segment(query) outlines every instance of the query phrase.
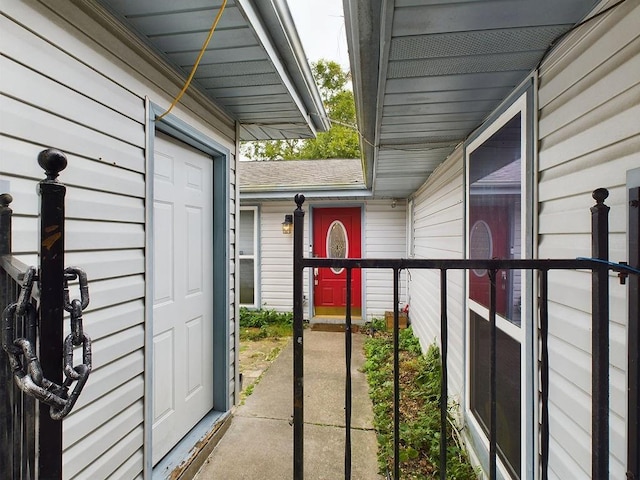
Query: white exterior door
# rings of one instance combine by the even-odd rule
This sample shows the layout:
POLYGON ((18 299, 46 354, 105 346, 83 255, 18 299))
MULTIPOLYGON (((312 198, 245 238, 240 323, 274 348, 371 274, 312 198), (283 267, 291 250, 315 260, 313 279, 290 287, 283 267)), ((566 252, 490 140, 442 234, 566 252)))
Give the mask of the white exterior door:
POLYGON ((154 223, 153 242, 154 264, 153 333, 153 398, 152 457, 154 465, 175 446, 196 423, 213 408, 213 282, 212 278, 213 220, 212 159, 205 154, 168 136, 158 133, 155 138, 154 159, 154 223))

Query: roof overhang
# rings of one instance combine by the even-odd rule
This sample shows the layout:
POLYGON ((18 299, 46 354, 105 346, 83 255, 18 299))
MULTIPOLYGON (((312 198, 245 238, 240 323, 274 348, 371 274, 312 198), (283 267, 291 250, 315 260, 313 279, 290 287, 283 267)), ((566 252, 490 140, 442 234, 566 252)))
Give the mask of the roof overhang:
POLYGON ((347 188, 339 190, 317 188, 317 186, 310 185, 307 187, 284 190, 277 190, 267 189, 263 191, 240 191, 240 200, 241 204, 269 201, 280 201, 293 200, 296 194, 303 193, 306 200, 327 200, 338 201, 367 200, 372 199, 372 192, 365 188, 353 189, 355 188, 347 188))
POLYGON ((363 180, 360 159, 318 159, 316 160, 248 161, 238 162, 236 172, 241 201, 255 201, 292 199, 298 193, 303 193, 307 198, 320 199, 357 199, 372 198, 372 192, 366 188, 363 180))
MULTIPOLYGON (((326 131, 330 126, 314 79, 285 0, 258 1, 248 0, 228 0, 223 14, 192 81, 192 86, 210 99, 240 125, 240 141, 314 137, 317 131, 326 131)), ((96 7, 103 6, 124 26, 135 34, 182 77, 186 79, 190 72, 223 0, 187 0, 173 1, 141 0, 91 0, 96 7)))
POLYGON ((420 187, 438 165, 486 119, 537 66, 552 45, 592 10, 598 0, 528 0, 448 1, 418 0, 343 0, 357 114, 364 157, 366 183, 377 197, 405 198, 420 187))

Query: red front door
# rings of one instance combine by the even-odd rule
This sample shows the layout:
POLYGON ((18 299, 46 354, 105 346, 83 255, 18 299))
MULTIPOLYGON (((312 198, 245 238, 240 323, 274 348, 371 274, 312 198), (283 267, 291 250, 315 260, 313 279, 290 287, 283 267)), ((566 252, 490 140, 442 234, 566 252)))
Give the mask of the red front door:
MULTIPOLYGON (((349 208, 313 208, 313 255, 322 258, 361 258, 361 209, 357 207, 349 208)), ((314 299, 315 315, 343 315, 346 310, 346 269, 320 268, 314 271, 314 299)), ((351 303, 353 316, 361 316, 361 269, 352 269, 351 303)))

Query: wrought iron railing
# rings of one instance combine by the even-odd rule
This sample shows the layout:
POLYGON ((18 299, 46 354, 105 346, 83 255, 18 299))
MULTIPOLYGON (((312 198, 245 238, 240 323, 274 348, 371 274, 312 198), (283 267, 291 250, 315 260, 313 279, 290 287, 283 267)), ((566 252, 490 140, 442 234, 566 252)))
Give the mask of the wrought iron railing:
POLYGON ((2 335, 2 351, 0 355, 0 419, 3 427, 0 442, 0 478, 35 479, 39 478, 62 479, 62 420, 72 409, 89 376, 91 369, 91 340, 83 331, 82 312, 90 302, 86 274, 77 267, 64 268, 65 186, 55 179, 68 163, 63 153, 50 148, 39 154, 38 161, 48 176, 37 185, 40 198, 40 212, 39 267, 27 266, 12 255, 12 197, 7 193, 0 194, 0 300, 2 335), (68 281, 78 280, 81 298, 70 300, 68 281), (63 340, 63 319, 65 310, 70 313, 71 333, 63 340), (82 346, 82 362, 74 365, 74 350, 82 346))
MULTIPOLYGON (((4 352, 0 351, 0 383, 2 390, 0 401, 0 477, 8 478, 35 479, 36 425, 36 401, 21 391, 14 383, 12 369, 4 352)), ((24 274, 28 266, 11 256, 11 236, 12 212, 10 205, 13 199, 9 194, 5 193, 0 196, 0 309, 18 299, 24 274)), ((16 334, 22 337, 28 336, 28 325, 21 324, 15 326, 16 334)))
MULTIPOLYGON (((592 273, 592 478, 608 479, 609 465, 609 294, 608 278, 610 270, 637 276, 638 270, 623 264, 614 264, 608 261, 608 207, 603 203, 609 193, 604 189, 598 189, 593 194, 596 204, 591 210, 592 220, 592 258, 562 259, 363 259, 307 258, 303 257, 304 195, 295 195, 297 208, 294 212, 293 304, 294 308, 293 411, 294 447, 293 457, 294 479, 304 479, 304 450, 303 293, 304 269, 309 268, 346 269, 346 290, 347 294, 345 324, 346 369, 345 430, 345 479, 351 478, 351 341, 352 329, 351 306, 351 278, 353 269, 390 269, 393 276, 393 299, 394 438, 392 478, 400 479, 400 407, 399 360, 399 283, 401 270, 426 269, 440 271, 440 336, 442 371, 440 399, 440 439, 446 439, 448 394, 447 385, 448 330, 447 305, 447 273, 451 270, 486 269, 491 277, 489 318, 490 330, 490 387, 489 457, 488 476, 492 480, 497 478, 497 389, 496 366, 497 342, 496 313, 496 273, 501 270, 525 270, 537 272, 539 281, 538 318, 541 343, 540 362, 541 427, 540 444, 540 463, 541 477, 546 480, 549 460, 549 415, 548 411, 549 379, 548 329, 549 321, 548 296, 548 272, 556 270, 586 270, 592 273)), ((447 479, 447 446, 441 441, 439 463, 440 479, 447 479)), ((638 408, 637 399, 629 408, 638 408)))

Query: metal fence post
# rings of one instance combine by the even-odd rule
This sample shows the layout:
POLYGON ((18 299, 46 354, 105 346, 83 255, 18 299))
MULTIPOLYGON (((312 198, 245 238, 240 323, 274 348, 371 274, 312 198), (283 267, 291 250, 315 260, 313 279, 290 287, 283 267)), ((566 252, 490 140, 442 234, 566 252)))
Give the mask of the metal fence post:
MULTIPOLYGON (((608 268, 604 266, 599 268, 594 267, 592 274, 592 478, 602 479, 609 478, 609 301, 608 268)), ((609 196, 607 189, 599 188, 594 191, 592 195, 597 204, 591 207, 592 243, 592 258, 608 261, 608 216, 610 208, 604 204, 604 200, 609 196)))
MULTIPOLYGON (((40 359, 44 377, 59 385, 62 384, 63 338, 63 314, 64 254, 64 225, 65 211, 64 202, 66 187, 56 180, 57 176, 67 165, 66 157, 61 151, 48 149, 41 152, 38 157, 38 162, 48 177, 39 183, 40 205, 40 270, 39 274, 40 298, 40 321, 39 325, 40 351, 40 359)), ((39 408, 39 432, 38 436, 39 472, 40 478, 55 479, 62 479, 62 422, 51 419, 48 408, 39 408)))
POLYGON ((302 208, 305 198, 301 193, 295 196, 297 207, 294 212, 293 283, 293 349, 294 353, 293 366, 293 434, 294 452, 293 467, 295 480, 302 480, 304 476, 304 464, 303 460, 304 446, 304 411, 303 404, 304 400, 303 391, 304 378, 303 365, 303 249, 304 223, 304 212, 302 208))
MULTIPOLYGON (((13 478, 16 473, 20 473, 19 468, 14 467, 14 457, 13 432, 14 428, 12 414, 14 399, 13 377, 10 365, 4 352, 0 348, 0 384, 3 394, 0 400, 0 477, 5 478, 13 478)), ((0 256, 11 254, 11 234, 12 212, 10 205, 12 198, 8 193, 3 193, 0 197, 0 256)), ((8 275, 3 272, 0 281, 0 311, 15 299, 10 298, 12 292, 10 288, 8 275)))
POLYGON ((11 253, 11 234, 12 210, 9 205, 13 200, 12 196, 7 193, 2 193, 0 196, 0 255, 6 255, 11 253))
MULTIPOLYGON (((640 420, 640 300, 639 290, 640 277, 636 275, 630 275, 628 281, 629 314, 628 335, 628 423, 627 427, 628 457, 628 468, 627 477, 631 480, 640 480, 640 428, 638 424, 640 420)), ((640 187, 629 189, 629 229, 628 233, 629 245, 629 265, 640 270, 640 187)))

